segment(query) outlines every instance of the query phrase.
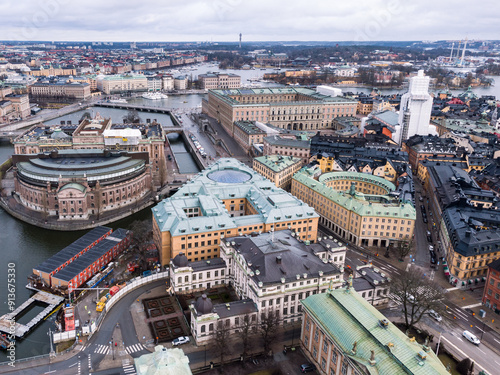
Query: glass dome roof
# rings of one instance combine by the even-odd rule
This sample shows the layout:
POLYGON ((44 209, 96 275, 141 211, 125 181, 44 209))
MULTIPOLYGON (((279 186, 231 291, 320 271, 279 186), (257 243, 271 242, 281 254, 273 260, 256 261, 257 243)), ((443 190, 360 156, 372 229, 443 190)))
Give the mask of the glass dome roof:
POLYGON ((212 180, 221 183, 242 183, 250 180, 252 177, 250 174, 242 171, 229 169, 224 170, 220 170, 209 173, 207 177, 212 180))

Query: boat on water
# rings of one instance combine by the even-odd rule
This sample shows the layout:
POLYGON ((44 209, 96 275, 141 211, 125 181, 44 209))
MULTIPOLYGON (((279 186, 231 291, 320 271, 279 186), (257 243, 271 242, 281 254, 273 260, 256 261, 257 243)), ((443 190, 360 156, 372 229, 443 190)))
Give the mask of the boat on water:
POLYGON ((168 98, 168 96, 164 94, 156 92, 157 93, 146 93, 142 95, 142 99, 143 98, 151 100, 159 100, 168 98))
POLYGON ((127 104, 127 100, 125 99, 111 99, 107 102, 112 103, 118 103, 127 104))

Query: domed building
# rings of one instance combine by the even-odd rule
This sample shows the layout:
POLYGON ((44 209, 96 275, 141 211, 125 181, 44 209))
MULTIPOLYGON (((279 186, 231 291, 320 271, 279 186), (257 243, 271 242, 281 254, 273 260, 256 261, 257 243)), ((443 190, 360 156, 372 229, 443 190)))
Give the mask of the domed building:
MULTIPOLYGON (((97 221, 104 215, 111 216, 125 210, 129 211, 139 209, 143 202, 149 201, 152 191, 152 175, 147 152, 112 152, 108 150, 88 149, 73 150, 67 149, 35 154, 13 155, 13 160, 15 183, 15 193, 18 202, 33 213, 30 217, 31 221, 42 221, 53 220, 62 221, 93 220, 97 221)), ((63 139, 68 136, 62 132, 55 131, 51 136, 63 139)))

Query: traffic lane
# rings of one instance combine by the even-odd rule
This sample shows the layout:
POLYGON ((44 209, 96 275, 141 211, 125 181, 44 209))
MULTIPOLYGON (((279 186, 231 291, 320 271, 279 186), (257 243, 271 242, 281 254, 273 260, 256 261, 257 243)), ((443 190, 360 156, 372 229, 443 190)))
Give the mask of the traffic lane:
POLYGON ((441 338, 441 342, 444 343, 447 350, 457 355, 462 359, 468 357, 473 360, 478 368, 482 369, 490 374, 498 373, 498 367, 500 364, 500 359, 497 354, 492 351, 487 347, 482 345, 477 346, 465 339, 462 335, 462 331, 454 330, 454 331, 443 333, 441 338))
POLYGON ((487 326, 485 321, 481 320, 475 316, 471 315, 470 313, 451 303, 446 303, 444 307, 446 313, 444 316, 453 322, 464 330, 467 330, 476 335, 480 340, 483 343, 489 347, 493 351, 500 355, 500 335, 494 330, 487 326))
POLYGON ((411 262, 421 267, 425 267, 430 268, 430 257, 429 250, 428 246, 429 244, 426 237, 427 226, 422 220, 422 215, 421 210, 418 204, 416 209, 417 213, 416 217, 415 234, 415 246, 416 250, 414 256, 415 261, 411 262))
POLYGON ((139 341, 135 333, 135 327, 131 315, 125 313, 128 312, 128 307, 146 291, 165 284, 165 280, 163 279, 150 284, 145 285, 129 293, 119 300, 107 314, 98 331, 92 337, 85 346, 84 354, 89 355, 90 353, 92 367, 96 368, 105 356, 104 354, 95 353, 96 346, 101 345, 109 345, 113 333, 116 326, 116 322, 120 322, 120 327, 129 327, 123 331, 123 340, 126 346, 137 344, 139 341))

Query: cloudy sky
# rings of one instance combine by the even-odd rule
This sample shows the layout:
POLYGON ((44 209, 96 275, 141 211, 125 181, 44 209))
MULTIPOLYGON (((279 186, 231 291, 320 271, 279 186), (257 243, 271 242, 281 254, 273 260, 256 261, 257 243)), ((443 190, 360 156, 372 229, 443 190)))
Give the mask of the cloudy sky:
POLYGON ((239 33, 243 33, 243 41, 335 41, 412 40, 468 39, 500 39, 500 7, 496 0, 471 1, 467 0, 346 0, 179 0, 98 0, 1 0, 0 5, 0 40, 147 41, 236 41, 239 33))

